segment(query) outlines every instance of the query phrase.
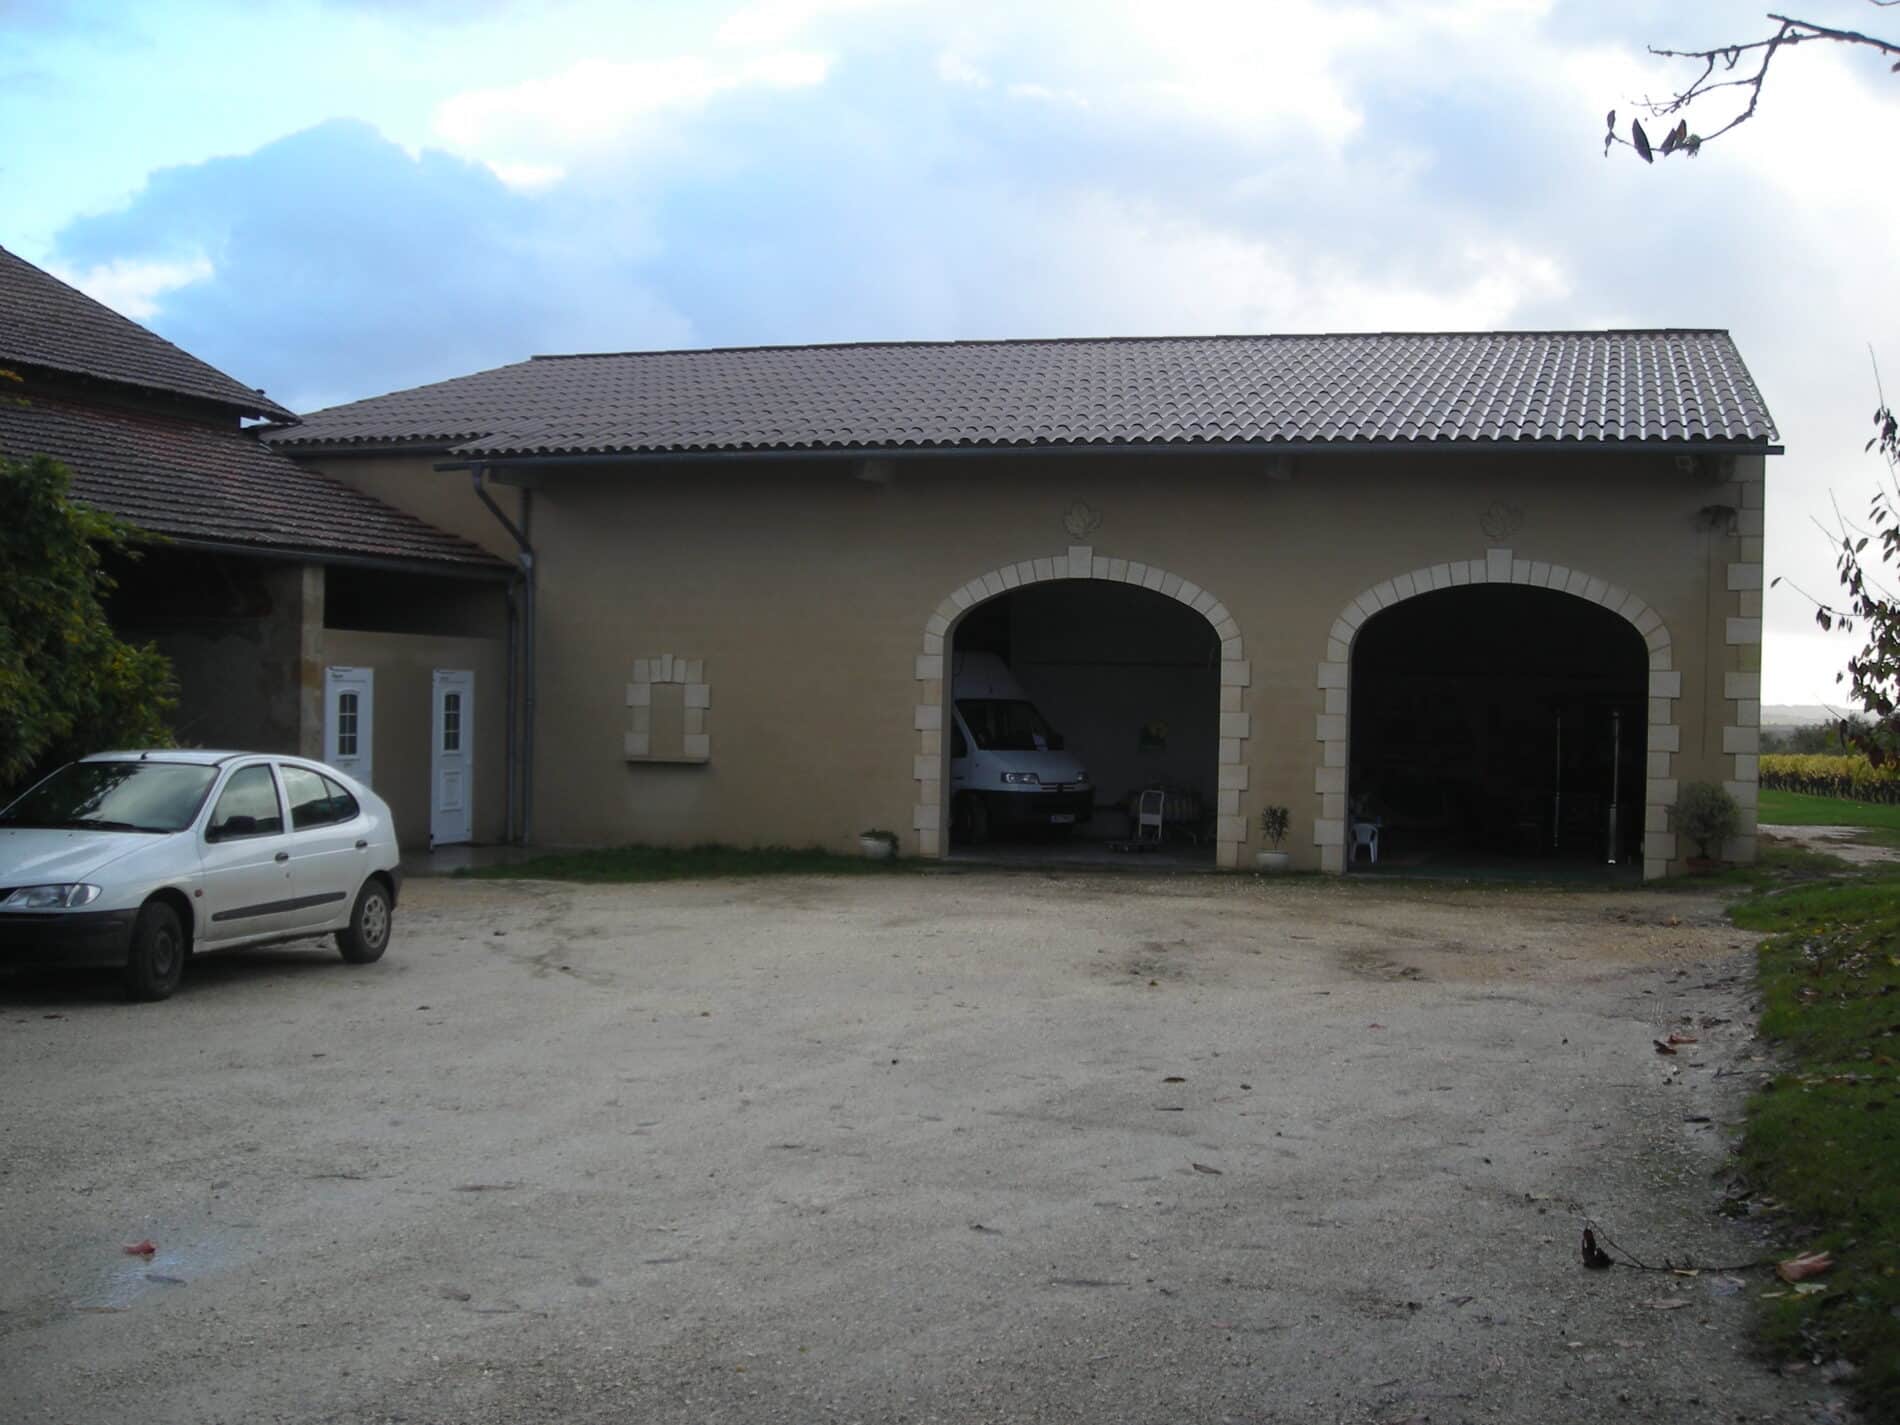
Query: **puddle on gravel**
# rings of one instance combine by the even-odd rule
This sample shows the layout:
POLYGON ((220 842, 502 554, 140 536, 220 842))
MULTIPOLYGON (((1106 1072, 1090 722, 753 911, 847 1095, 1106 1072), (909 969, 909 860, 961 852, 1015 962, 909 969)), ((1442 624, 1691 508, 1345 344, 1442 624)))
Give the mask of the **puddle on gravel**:
POLYGON ((155 1230, 150 1236, 161 1248, 149 1258, 123 1255, 123 1248, 114 1243, 107 1249, 120 1255, 96 1279, 98 1284, 72 1301, 75 1312, 98 1314, 126 1311, 151 1294, 180 1291, 227 1265, 237 1246, 235 1234, 221 1228, 210 1233, 182 1234, 171 1240, 155 1230))

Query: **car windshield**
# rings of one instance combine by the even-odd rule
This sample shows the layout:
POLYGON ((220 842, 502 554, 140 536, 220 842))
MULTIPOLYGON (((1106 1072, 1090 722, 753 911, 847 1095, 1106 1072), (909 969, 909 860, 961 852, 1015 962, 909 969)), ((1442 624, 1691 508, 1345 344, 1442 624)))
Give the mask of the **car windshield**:
POLYGON ((0 813, 0 828, 88 829, 156 833, 176 832, 190 825, 217 775, 216 767, 143 761, 139 762, 85 762, 69 764, 22 795, 0 813))
POLYGON ((978 748, 987 751, 1044 751, 1054 748, 1058 739, 1032 703, 1018 699, 958 699, 956 707, 978 748))

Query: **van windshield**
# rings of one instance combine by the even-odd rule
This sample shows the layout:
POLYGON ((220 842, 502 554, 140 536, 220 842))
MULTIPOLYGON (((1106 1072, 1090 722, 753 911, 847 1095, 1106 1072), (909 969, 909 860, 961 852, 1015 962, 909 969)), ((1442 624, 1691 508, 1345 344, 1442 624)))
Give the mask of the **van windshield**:
POLYGON ((988 699, 959 699, 955 706, 979 749, 987 751, 1045 751, 1059 747, 1060 740, 1033 705, 1026 700, 988 699))
POLYGON ((82 762, 70 764, 31 789, 0 813, 0 828, 45 828, 167 833, 189 826, 218 772, 215 766, 143 761, 139 762, 82 762))

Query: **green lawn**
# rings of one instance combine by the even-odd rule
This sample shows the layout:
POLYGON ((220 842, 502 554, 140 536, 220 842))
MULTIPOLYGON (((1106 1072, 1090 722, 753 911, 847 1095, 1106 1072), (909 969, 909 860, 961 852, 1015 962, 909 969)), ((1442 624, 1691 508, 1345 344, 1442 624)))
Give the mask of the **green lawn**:
POLYGON ((917 869, 920 863, 901 859, 882 861, 833 853, 814 848, 702 846, 687 848, 633 846, 551 854, 516 863, 460 870, 457 876, 492 879, 530 879, 625 883, 804 873, 841 874, 885 874, 917 869))
POLYGON ((1750 1101, 1741 1159, 1754 1198, 1775 1204, 1787 1251, 1829 1250, 1837 1266, 1819 1279, 1826 1290, 1804 1295, 1770 1280, 1758 1320, 1762 1342, 1778 1360, 1844 1356, 1860 1368, 1857 1384, 1869 1421, 1900 1423, 1900 874, 1885 872, 1836 878, 1761 894, 1733 908, 1737 925, 1777 933, 1760 947, 1759 978, 1765 1001, 1761 1033, 1777 1047, 1781 1071, 1750 1101))
POLYGON ((1900 805, 1877 804, 1765 789, 1759 792, 1758 821, 1764 824, 1781 825, 1837 825, 1880 829, 1900 834, 1900 805))

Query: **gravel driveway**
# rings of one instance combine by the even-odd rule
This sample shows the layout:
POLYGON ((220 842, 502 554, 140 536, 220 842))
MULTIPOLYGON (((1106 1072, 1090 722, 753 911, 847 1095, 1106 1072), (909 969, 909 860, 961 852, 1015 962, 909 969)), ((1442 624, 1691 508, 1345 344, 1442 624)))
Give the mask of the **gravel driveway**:
POLYGON ((198 962, 175 1001, 131 1008, 91 981, 0 981, 5 1111, 0 1180, 0 1420, 73 1422, 450 1421, 1781 1421, 1832 1413, 1832 1387, 1750 1362, 1742 1323, 1764 1274, 1584 1272, 1575 1246, 1585 1212, 1637 1255, 1732 1263, 1762 1254, 1750 1232, 1714 1215, 1724 1147, 1758 1063, 1747 1026, 1747 946, 1710 899, 1637 892, 1478 891, 1240 878, 973 873, 608 887, 412 882, 388 959, 360 969, 315 946, 198 962), (1671 1058, 1651 1046, 1673 1027, 1699 1039, 1671 1058), (159 1248, 148 1265, 120 1248, 145 1237, 159 1248))

